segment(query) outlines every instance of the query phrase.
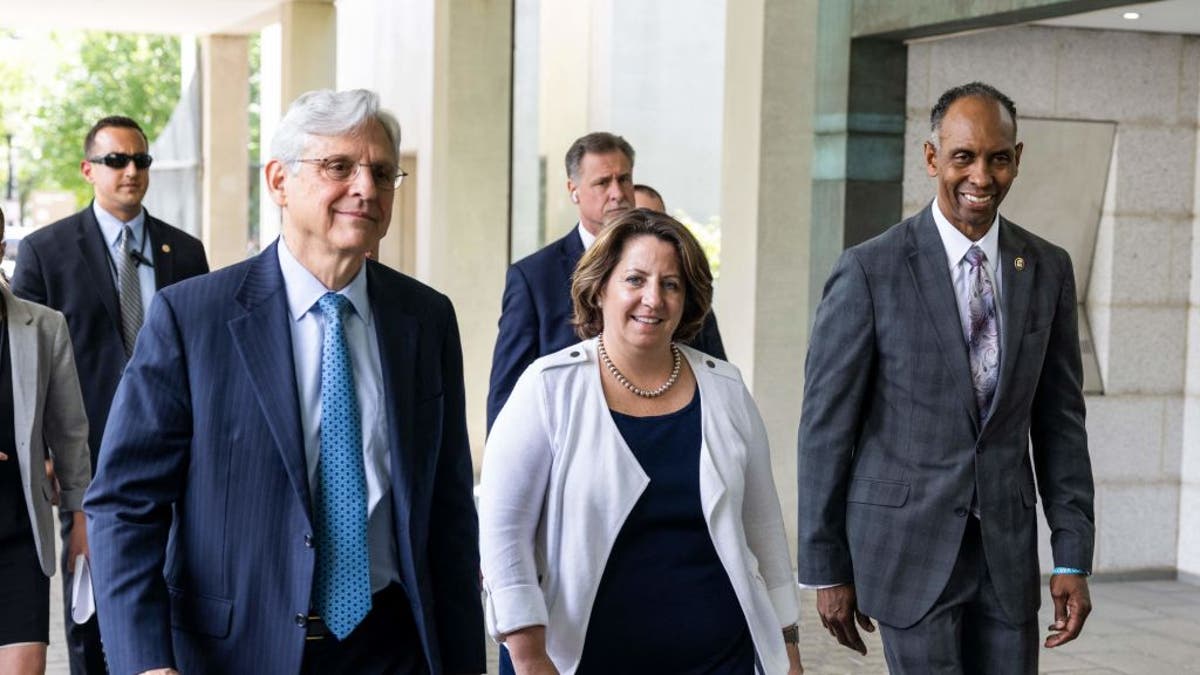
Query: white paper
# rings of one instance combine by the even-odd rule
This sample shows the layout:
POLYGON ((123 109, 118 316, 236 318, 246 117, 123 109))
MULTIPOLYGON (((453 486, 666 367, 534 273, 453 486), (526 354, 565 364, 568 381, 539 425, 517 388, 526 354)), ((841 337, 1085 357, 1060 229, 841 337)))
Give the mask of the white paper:
POLYGON ((75 560, 75 571, 71 603, 72 609, 71 616, 75 624, 84 624, 96 613, 88 560, 84 554, 78 554, 75 560))

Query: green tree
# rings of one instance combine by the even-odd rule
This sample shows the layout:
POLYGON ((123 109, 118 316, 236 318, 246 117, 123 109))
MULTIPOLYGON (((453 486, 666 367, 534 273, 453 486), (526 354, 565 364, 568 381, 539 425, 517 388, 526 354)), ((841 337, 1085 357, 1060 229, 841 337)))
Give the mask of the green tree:
POLYGON ((64 53, 78 53, 78 58, 64 58, 53 81, 38 83, 33 98, 37 102, 29 124, 29 143, 23 143, 21 183, 26 188, 57 188, 74 192, 81 205, 91 198, 91 190, 78 171, 86 132, 96 120, 109 115, 125 115, 137 120, 151 140, 155 139, 166 125, 179 100, 181 71, 179 38, 173 36, 95 32, 52 33, 51 38, 64 53))

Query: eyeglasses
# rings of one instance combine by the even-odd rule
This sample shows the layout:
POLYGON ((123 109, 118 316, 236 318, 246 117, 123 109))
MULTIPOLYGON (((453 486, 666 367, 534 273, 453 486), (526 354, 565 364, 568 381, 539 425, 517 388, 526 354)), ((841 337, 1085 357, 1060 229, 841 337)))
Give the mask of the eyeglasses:
POLYGON ((337 182, 349 182, 358 176, 361 167, 367 167, 377 190, 393 190, 399 187, 408 174, 397 166, 389 164, 372 164, 355 162, 347 157, 333 157, 306 159, 297 159, 298 162, 317 165, 321 174, 330 180, 337 182))
POLYGON ((137 169, 147 169, 151 166, 153 159, 148 153, 139 152, 134 154, 118 153, 109 153, 103 156, 91 157, 87 161, 91 163, 103 164, 110 168, 119 169, 123 169, 132 161, 137 169))

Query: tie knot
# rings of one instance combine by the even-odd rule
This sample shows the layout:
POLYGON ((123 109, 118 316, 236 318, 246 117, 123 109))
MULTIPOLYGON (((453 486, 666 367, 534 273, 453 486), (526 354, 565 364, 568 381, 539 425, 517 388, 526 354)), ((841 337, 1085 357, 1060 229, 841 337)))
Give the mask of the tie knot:
POLYGON ((327 317, 343 318, 351 307, 350 301, 343 295, 332 292, 328 292, 319 299, 318 303, 323 313, 327 317))
POLYGON ((134 244, 132 228, 128 225, 124 225, 121 234, 122 239, 121 244, 127 248, 132 248, 134 244))
POLYGON ((986 256, 982 249, 977 246, 971 246, 968 250, 964 257, 973 268, 978 267, 986 261, 986 256))

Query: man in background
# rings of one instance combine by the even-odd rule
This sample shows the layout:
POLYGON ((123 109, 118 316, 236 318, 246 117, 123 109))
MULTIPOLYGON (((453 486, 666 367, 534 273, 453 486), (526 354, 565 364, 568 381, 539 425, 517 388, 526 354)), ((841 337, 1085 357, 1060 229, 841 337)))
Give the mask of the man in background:
POLYGON ((635 208, 646 208, 655 212, 665 214, 667 213, 664 200, 659 192, 654 188, 645 184, 634 184, 635 208))
MULTIPOLYGON (((62 311, 67 321, 89 424, 91 467, 97 467, 101 440, 115 391, 155 291, 209 270, 201 241, 151 216, 141 205, 149 185, 148 139, 138 124, 128 117, 112 116, 97 121, 85 136, 80 168, 84 179, 93 186, 94 201, 81 211, 30 234, 21 242, 11 287, 16 296, 62 311)), ((69 512, 60 515, 63 545, 62 576, 68 650, 72 675, 106 672, 96 617, 77 625, 70 619, 73 578, 65 555, 73 526, 69 512)))

